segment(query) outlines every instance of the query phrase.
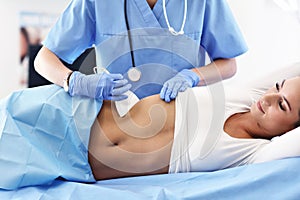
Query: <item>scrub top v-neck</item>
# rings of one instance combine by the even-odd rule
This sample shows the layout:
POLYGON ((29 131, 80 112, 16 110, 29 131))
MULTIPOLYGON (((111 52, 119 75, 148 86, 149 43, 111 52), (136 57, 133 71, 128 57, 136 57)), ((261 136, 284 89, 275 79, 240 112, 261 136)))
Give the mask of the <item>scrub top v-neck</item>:
POLYGON ((144 23, 144 27, 152 27, 161 28, 161 23, 160 25, 159 20, 163 13, 163 10, 161 4, 161 0, 157 0, 152 10, 146 0, 134 0, 134 2, 138 11, 139 11, 145 24, 144 23))

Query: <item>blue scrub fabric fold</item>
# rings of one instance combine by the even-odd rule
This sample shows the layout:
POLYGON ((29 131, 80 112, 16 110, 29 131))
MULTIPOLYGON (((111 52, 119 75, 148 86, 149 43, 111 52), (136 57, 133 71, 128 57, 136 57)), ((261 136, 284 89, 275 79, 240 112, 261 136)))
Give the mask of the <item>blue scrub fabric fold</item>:
POLYGON ((32 185, 50 184, 57 178, 65 179, 70 181, 89 182, 94 182, 95 180, 88 162, 88 146, 90 130, 103 102, 85 98, 77 97, 73 98, 68 95, 62 88, 55 85, 49 85, 18 91, 13 93, 6 98, 0 101, 0 188, 9 190, 32 185))

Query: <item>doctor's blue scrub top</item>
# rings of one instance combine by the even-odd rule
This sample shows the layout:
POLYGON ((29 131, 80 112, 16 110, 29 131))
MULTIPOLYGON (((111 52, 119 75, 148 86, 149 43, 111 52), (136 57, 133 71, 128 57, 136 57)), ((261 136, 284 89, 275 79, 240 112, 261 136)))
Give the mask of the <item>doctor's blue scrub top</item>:
MULTIPOLYGON (((219 58, 233 58, 247 51, 247 47, 226 0, 187 0, 187 14, 184 29, 184 36, 175 36, 168 32, 168 27, 164 16, 162 0, 158 0, 153 9, 150 8, 146 0, 127 0, 127 13, 129 26, 132 33, 135 64, 142 72, 141 80, 137 82, 132 82, 132 89, 139 98, 159 93, 164 82, 175 75, 179 71, 185 68, 199 67, 205 65, 205 51, 212 61, 219 58)), ((122 73, 127 79, 127 72, 132 66, 131 58, 126 25, 124 7, 124 0, 72 0, 49 33, 42 44, 67 63, 71 63, 88 48, 94 46, 97 53, 97 65, 106 68, 112 73, 122 73)), ((166 10, 170 25, 178 32, 181 27, 184 16, 184 0, 166 0, 166 10)))

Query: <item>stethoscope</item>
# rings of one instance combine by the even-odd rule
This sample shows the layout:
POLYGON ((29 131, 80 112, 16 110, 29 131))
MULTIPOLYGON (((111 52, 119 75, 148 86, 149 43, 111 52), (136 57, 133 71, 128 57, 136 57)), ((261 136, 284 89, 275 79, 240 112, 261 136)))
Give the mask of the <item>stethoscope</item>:
MULTIPOLYGON (((127 14, 127 0, 124 0, 124 11, 126 26, 128 37, 129 44, 131 57, 132 65, 132 66, 128 71, 128 78, 132 81, 136 82, 136 81, 140 80, 142 74, 140 70, 137 68, 136 68, 134 56, 132 41, 132 35, 131 37, 129 22, 127 14)), ((187 10, 187 0, 185 0, 184 11, 184 16, 181 27, 179 31, 174 31, 176 30, 172 27, 170 25, 167 14, 166 7, 166 2, 167 1, 163 0, 163 11, 167 26, 170 33, 176 36, 179 35, 183 35, 184 33, 184 27, 186 22, 187 10)))

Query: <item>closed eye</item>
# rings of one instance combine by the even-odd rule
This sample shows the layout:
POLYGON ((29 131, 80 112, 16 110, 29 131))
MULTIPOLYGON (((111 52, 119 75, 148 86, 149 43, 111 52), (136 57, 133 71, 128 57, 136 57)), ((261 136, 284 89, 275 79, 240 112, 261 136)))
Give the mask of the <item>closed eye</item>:
POLYGON ((279 102, 279 106, 281 110, 286 111, 285 107, 283 105, 283 100, 280 100, 279 102))
POLYGON ((276 82, 276 85, 275 85, 278 92, 279 92, 279 88, 280 90, 279 85, 279 84, 280 83, 276 82))
MULTIPOLYGON (((286 110, 283 105, 283 100, 281 100, 283 99, 279 100, 278 104, 281 110, 286 111, 286 110)), ((278 82, 276 82, 275 86, 278 92, 280 91, 280 87, 278 82)))
MULTIPOLYGON (((290 111, 291 109, 290 105, 289 103, 285 97, 284 96, 282 97, 283 99, 279 101, 279 105, 280 109, 283 109, 281 110, 286 111, 286 109, 283 105, 284 100, 286 102, 289 109, 290 111)), ((278 92, 280 91, 280 88, 281 90, 284 85, 285 81, 284 79, 281 84, 280 86, 278 82, 276 82, 275 86, 278 92)))

